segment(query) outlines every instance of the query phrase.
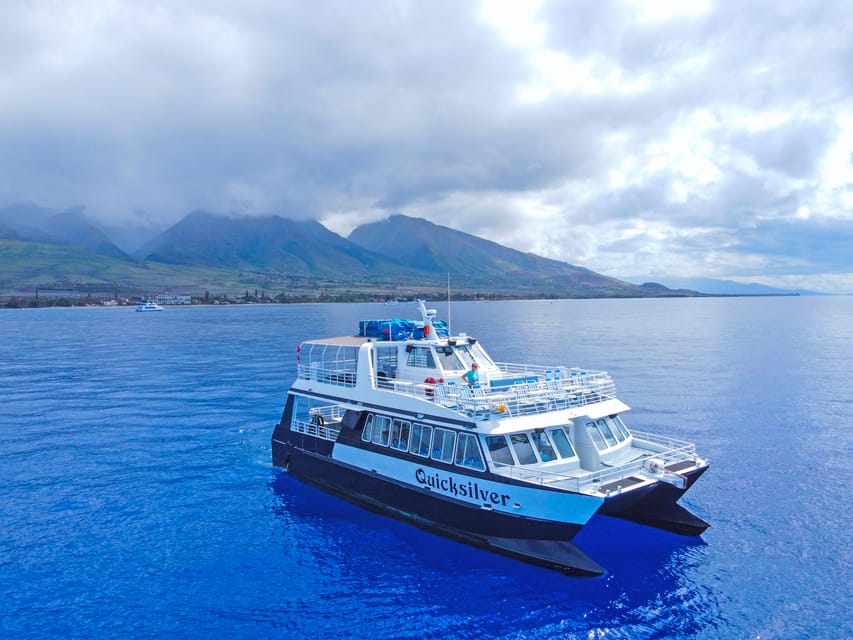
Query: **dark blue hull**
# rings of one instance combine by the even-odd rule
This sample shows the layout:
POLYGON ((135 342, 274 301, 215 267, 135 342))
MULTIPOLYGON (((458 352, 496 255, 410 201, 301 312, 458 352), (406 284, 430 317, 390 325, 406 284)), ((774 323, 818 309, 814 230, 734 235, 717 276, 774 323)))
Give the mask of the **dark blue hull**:
MULTIPOLYGON (((575 575, 593 576, 603 574, 605 570, 571 542, 583 525, 529 517, 481 507, 426 488, 399 482, 365 469, 332 458, 333 441, 294 432, 279 424, 272 437, 273 465, 284 468, 293 476, 313 486, 375 512, 401 519, 423 528, 463 542, 575 575)), ((681 473, 688 481, 683 489, 661 482, 608 496, 597 512, 686 535, 699 535, 709 526, 676 502, 708 467, 681 473)), ((340 437, 356 444, 361 440, 343 432, 340 437)), ((487 472, 486 477, 497 479, 487 472)))
POLYGON ((327 448, 318 441, 307 449, 274 437, 272 443, 274 465, 285 468, 293 476, 308 484, 375 512, 401 519, 427 530, 479 547, 575 575, 591 576, 603 574, 605 570, 570 542, 583 526, 516 516, 477 507, 427 490, 404 485, 334 460, 326 453, 309 450, 327 448))
POLYGON ((695 536, 700 535, 708 528, 709 524, 676 502, 709 467, 705 466, 695 470, 681 473, 686 479, 685 488, 681 488, 662 482, 644 488, 608 498, 600 508, 599 513, 616 517, 674 532, 682 535, 695 536))

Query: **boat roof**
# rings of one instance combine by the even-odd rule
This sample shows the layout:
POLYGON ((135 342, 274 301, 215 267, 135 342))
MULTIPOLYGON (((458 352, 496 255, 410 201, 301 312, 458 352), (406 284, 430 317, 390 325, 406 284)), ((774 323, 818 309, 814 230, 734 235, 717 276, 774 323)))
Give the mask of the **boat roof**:
POLYGON ((368 337, 360 336, 340 336, 342 337, 325 338, 305 340, 306 343, 339 345, 348 346, 359 346, 368 342, 375 342, 376 340, 368 337))

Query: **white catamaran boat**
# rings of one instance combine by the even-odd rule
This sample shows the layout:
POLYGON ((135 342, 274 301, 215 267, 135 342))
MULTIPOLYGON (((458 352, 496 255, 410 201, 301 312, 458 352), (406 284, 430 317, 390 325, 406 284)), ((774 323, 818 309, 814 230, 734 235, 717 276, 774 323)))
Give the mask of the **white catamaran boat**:
POLYGON ((562 366, 546 367, 495 362, 475 339, 464 334, 449 336, 446 325, 419 300, 421 320, 362 320, 357 336, 305 341, 299 346, 297 374, 272 437, 272 462, 301 480, 363 506, 474 545, 577 575, 599 575, 605 570, 570 541, 594 514, 606 514, 695 537, 709 525, 676 502, 709 466, 688 442, 629 430, 620 415, 630 408, 615 397, 615 385, 607 373, 562 366), (462 377, 476 360, 479 366, 479 382, 470 386, 462 377))
POLYGON ((136 312, 147 312, 162 311, 165 309, 163 307, 149 300, 146 300, 138 305, 136 308, 136 312))

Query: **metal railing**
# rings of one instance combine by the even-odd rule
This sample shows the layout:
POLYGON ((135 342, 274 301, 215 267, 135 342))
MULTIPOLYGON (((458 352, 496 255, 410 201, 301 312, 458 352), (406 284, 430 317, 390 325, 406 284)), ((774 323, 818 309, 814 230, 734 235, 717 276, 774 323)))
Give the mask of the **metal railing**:
POLYGON ((657 457, 661 459, 667 464, 673 463, 696 457, 696 451, 695 444, 678 439, 642 431, 632 430, 633 439, 633 443, 635 447, 650 451, 657 457))
MULTIPOLYGON (((376 376, 374 382, 377 388, 429 401, 479 419, 498 417, 530 415, 592 404, 616 397, 615 384, 607 372, 561 367, 548 368, 539 366, 510 363, 497 363, 500 373, 490 375, 488 383, 473 387, 454 382, 419 382, 376 376)), ((353 389, 358 381, 355 361, 349 359, 318 363, 300 363, 297 368, 298 378, 353 389)))
POLYGON ((291 427, 291 431, 330 441, 336 441, 340 432, 340 422, 331 425, 321 424, 312 420, 307 421, 301 420, 293 420, 291 427))
POLYGON ((298 363, 297 370, 297 374, 298 378, 306 380, 313 380, 322 383, 345 387, 355 387, 357 382, 356 364, 355 361, 349 360, 347 361, 337 361, 328 363, 333 367, 320 367, 317 363, 307 364, 298 363))
POLYGON ((550 471, 500 463, 494 463, 495 470, 502 475, 527 482, 550 485, 578 492, 588 492, 591 488, 597 491, 600 486, 634 476, 646 477, 656 479, 653 475, 645 475, 647 459, 654 458, 662 460, 665 466, 688 460, 697 461, 695 445, 679 440, 638 432, 633 434, 632 448, 642 450, 637 453, 637 458, 622 464, 594 471, 588 471, 578 467, 573 473, 550 471))
POLYGON ((545 368, 500 365, 505 377, 491 377, 489 383, 471 387, 451 381, 447 382, 415 382, 382 377, 375 378, 377 388, 430 401, 472 417, 481 418, 530 415, 581 406, 615 398, 615 384, 607 373, 581 370, 567 370, 578 374, 563 377, 555 370, 545 368))
POLYGON ((457 410, 470 416, 489 417, 532 415, 557 410, 587 405, 615 398, 615 383, 606 372, 588 372, 584 370, 549 369, 524 365, 499 364, 503 377, 490 376, 488 384, 470 386, 451 383, 437 384, 424 391, 437 403, 457 410), (568 375, 561 375, 561 371, 568 371, 568 375))

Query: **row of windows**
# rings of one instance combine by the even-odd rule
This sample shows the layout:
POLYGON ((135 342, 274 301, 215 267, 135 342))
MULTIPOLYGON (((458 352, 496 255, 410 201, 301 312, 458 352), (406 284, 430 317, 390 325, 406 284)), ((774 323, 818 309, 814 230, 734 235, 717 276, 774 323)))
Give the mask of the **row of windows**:
POLYGON ((453 346, 439 346, 434 349, 430 347, 411 346, 407 347, 407 353, 406 364, 411 367, 420 367, 432 369, 436 368, 436 357, 439 361, 442 370, 447 371, 464 370, 470 368, 471 363, 476 360, 482 364, 491 362, 480 346, 476 344, 460 344, 453 346))
POLYGON ((550 461, 558 459, 571 459, 577 457, 564 427, 558 427, 547 430, 537 430, 530 433, 519 433, 506 436, 485 436, 486 445, 493 461, 500 464, 514 465, 513 453, 518 464, 524 465, 550 461))
POLYGON ((399 451, 407 451, 414 455, 481 471, 486 469, 475 434, 457 433, 451 430, 384 416, 368 414, 362 435, 363 441, 382 446, 387 446, 399 451))
POLYGON ((602 451, 625 441, 629 436, 627 429, 619 416, 615 416, 611 418, 603 418, 593 421, 586 422, 585 426, 594 444, 599 451, 602 451))
MULTIPOLYGON (((422 457, 479 470, 485 470, 483 458, 475 435, 427 425, 381 415, 369 414, 362 435, 362 440, 422 457)), ((513 434, 484 436, 485 444, 493 461, 498 464, 515 465, 526 465, 557 460, 573 461, 577 455, 570 439, 569 426, 513 434)), ((597 449, 602 451, 626 441, 630 437, 626 427, 618 416, 586 422, 585 427, 597 449)))

